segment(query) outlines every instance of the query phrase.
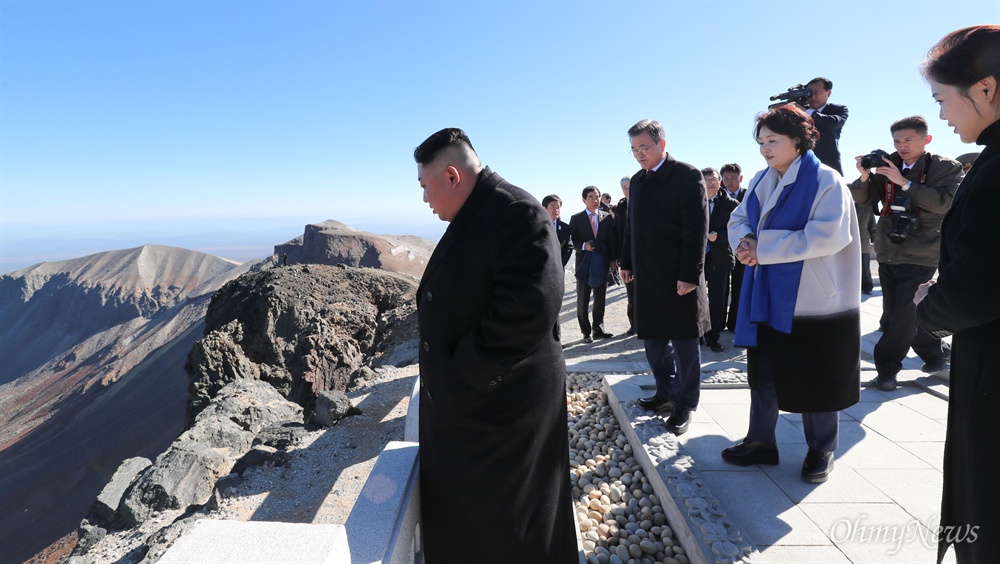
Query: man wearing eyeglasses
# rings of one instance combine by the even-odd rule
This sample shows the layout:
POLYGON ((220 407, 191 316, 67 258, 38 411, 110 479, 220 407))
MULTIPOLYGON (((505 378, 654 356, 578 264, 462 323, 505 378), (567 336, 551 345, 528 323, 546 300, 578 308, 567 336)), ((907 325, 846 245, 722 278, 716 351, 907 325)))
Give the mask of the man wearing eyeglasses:
POLYGON ((634 307, 635 329, 643 344, 657 386, 656 395, 636 401, 639 406, 654 411, 673 412, 666 421, 667 429, 679 436, 688 430, 692 413, 697 407, 700 397, 700 372, 701 362, 699 338, 710 329, 709 311, 704 266, 709 219, 706 187, 700 170, 689 164, 677 161, 667 153, 663 127, 659 122, 646 119, 635 124, 628 131, 633 155, 642 169, 631 178, 627 223, 621 257, 621 274, 624 282, 634 281, 635 303, 634 307))

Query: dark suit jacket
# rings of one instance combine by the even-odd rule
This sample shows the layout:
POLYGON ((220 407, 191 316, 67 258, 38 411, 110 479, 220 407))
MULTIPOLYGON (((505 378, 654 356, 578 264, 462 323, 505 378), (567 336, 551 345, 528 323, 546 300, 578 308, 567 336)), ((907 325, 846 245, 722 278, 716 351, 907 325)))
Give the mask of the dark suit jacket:
POLYGON ((567 264, 574 249, 572 240, 570 234, 570 229, 568 224, 560 220, 556 220, 556 228, 557 238, 560 245, 562 263, 564 267, 567 264))
POLYGON ((813 150, 818 159, 824 164, 836 170, 843 176, 839 146, 839 140, 843 126, 848 118, 848 110, 846 106, 828 103, 823 109, 823 113, 813 112, 812 117, 814 124, 819 131, 820 135, 813 150))
MULTIPOLYGON (((610 261, 618 258, 618 242, 614 227, 614 221, 610 213, 598 210, 599 223, 596 241, 598 245, 598 252, 602 254, 609 267, 610 261)), ((588 213, 585 210, 571 216, 569 224, 570 234, 576 253, 576 264, 578 267, 586 253, 591 252, 583 250, 584 243, 595 240, 588 213)))
POLYGON ((665 161, 655 173, 640 171, 632 177, 628 207, 628 223, 622 248, 621 269, 632 271, 634 278, 634 312, 635 328, 639 339, 698 338, 708 331, 710 324, 704 266, 708 227, 708 208, 705 186, 700 170, 687 163, 678 162, 668 155, 665 161), (682 296, 676 293, 677 280, 697 284, 697 290, 682 296))
POLYGON ((739 205, 738 201, 732 198, 726 190, 721 189, 717 195, 709 217, 709 232, 716 232, 717 240, 709 243, 709 251, 706 257, 708 266, 730 270, 735 266, 735 257, 729 242, 728 231, 728 224, 732 211, 739 205))
MULTIPOLYGON (((992 562, 1000 551, 1000 514, 995 510, 1000 504, 1000 489, 996 488, 996 470, 1000 465, 1000 426, 996 421, 997 399, 1000 395, 1000 295, 997 291, 997 281, 1000 277, 1000 250, 995 241, 997 214, 1000 204, 1000 122, 995 122, 980 135, 977 143, 986 145, 965 177, 941 226, 941 241, 937 283, 931 286, 926 297, 916 306, 916 317, 919 324, 933 335, 943 337, 953 333, 948 418, 944 457, 944 479, 940 525, 966 531, 969 523, 979 526, 976 542, 966 542, 957 554, 971 562, 992 562)), ((958 535, 941 535, 941 549, 958 535)))
POLYGON ((475 188, 445 232, 429 260, 417 292, 421 394, 419 412, 420 471, 423 545, 427 562, 453 561, 456 555, 466 555, 478 562, 577 562, 569 479, 565 365, 558 332, 558 316, 564 292, 564 276, 557 239, 548 216, 537 200, 486 168, 480 174, 475 188), (503 550, 483 550, 486 546, 501 546, 503 550))

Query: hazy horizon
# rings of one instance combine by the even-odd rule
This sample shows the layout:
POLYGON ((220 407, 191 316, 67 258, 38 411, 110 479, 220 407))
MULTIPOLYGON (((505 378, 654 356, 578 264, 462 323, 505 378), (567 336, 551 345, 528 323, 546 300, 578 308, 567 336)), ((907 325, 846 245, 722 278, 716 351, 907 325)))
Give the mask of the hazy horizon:
POLYGON ((148 244, 164 245, 197 251, 238 262, 261 259, 273 255, 273 247, 302 235, 306 225, 335 220, 359 230, 384 235, 413 235, 437 242, 447 226, 443 221, 438 225, 415 222, 411 223, 367 217, 333 217, 234 218, 211 218, 66 224, 5 225, 0 230, 0 276, 44 262, 57 262, 109 251, 133 248, 148 244))

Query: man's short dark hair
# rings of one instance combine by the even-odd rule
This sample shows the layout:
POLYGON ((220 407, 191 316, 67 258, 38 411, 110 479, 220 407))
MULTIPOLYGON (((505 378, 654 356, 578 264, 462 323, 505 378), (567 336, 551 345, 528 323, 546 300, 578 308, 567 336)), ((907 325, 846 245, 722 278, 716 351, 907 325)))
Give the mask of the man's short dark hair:
POLYGON ((541 203, 543 207, 547 207, 550 203, 554 202, 558 202, 562 204, 561 198, 554 194, 552 194, 543 198, 541 203))
POLYGON ((657 143, 665 137, 665 132, 663 127, 657 120, 645 119, 638 122, 629 128, 628 133, 629 137, 632 138, 636 137, 644 132, 649 134, 655 143, 657 143))
POLYGON ((591 192, 596 192, 600 195, 600 189, 595 186, 588 186, 583 189, 582 194, 582 198, 586 200, 591 192))
POLYGON ((425 165, 431 162, 445 149, 449 147, 458 147, 464 151, 468 151, 474 154, 476 153, 468 137, 463 130, 456 128, 447 128, 434 133, 418 146, 414 151, 414 158, 417 163, 425 165))
POLYGON ((714 176, 717 178, 721 179, 720 173, 713 167, 707 167, 700 170, 702 176, 714 176))
POLYGON ((810 116, 794 104, 784 104, 760 114, 757 118, 754 133, 755 138, 759 137, 761 128, 766 127, 775 133, 792 138, 799 155, 803 154, 814 147, 819 134, 810 116))
POLYGON ((733 163, 728 163, 723 165, 721 169, 721 174, 725 174, 728 172, 734 172, 739 175, 743 174, 742 173, 742 169, 739 164, 733 163))
POLYGON ((890 126, 890 133, 894 133, 901 130, 908 129, 914 130, 919 134, 923 136, 927 135, 928 129, 928 124, 925 118, 921 116, 909 116, 896 121, 890 126))
POLYGON ((824 90, 831 91, 833 88, 833 82, 825 77, 816 77, 808 82, 807 86, 812 84, 816 82, 822 82, 824 90))

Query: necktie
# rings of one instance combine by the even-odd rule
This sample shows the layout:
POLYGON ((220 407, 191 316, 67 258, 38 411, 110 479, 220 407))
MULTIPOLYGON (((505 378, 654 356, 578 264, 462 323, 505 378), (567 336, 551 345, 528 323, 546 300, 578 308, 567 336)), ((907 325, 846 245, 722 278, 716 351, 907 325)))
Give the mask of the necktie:
POLYGON ((597 213, 592 213, 591 216, 591 226, 595 237, 597 236, 598 228, 598 217, 597 213))

